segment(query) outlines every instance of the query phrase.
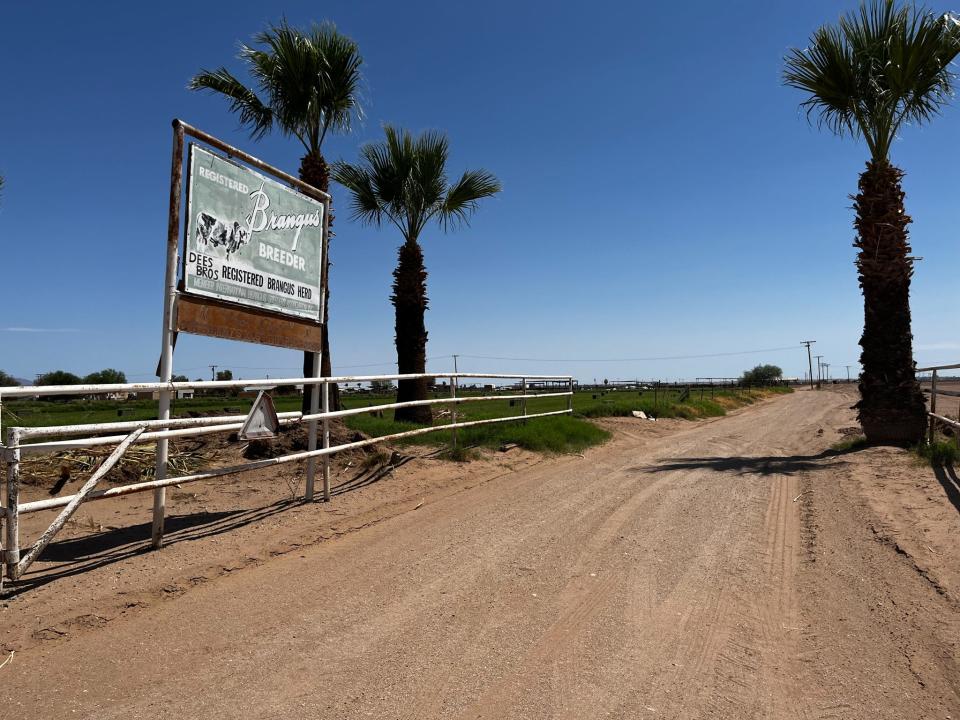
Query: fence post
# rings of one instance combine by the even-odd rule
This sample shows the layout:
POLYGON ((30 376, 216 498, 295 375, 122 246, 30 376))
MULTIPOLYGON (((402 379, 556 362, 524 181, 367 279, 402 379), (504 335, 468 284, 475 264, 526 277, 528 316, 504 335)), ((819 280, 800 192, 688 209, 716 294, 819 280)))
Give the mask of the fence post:
POLYGON ((932 416, 936 413, 937 397, 937 371, 935 368, 932 372, 931 395, 931 404, 929 421, 928 440, 928 444, 932 445, 935 440, 935 429, 936 419, 932 416))
MULTIPOLYGON (((457 396, 457 386, 458 378, 455 376, 451 376, 451 397, 455 399, 457 396)), ((452 424, 455 426, 457 422, 457 404, 452 402, 451 409, 451 416, 452 424)), ((452 427, 452 447, 455 451, 457 447, 457 427, 452 427)))
POLYGON ((525 418, 527 414, 527 406, 526 402, 527 388, 527 381, 524 377, 521 384, 522 388, 521 411, 522 416, 525 418))
MULTIPOLYGON (((323 498, 325 502, 330 502, 330 455, 323 455, 323 498)), ((329 419, 325 417, 322 422, 322 446, 325 450, 330 447, 330 423, 329 419)), ((329 413, 330 409, 329 396, 329 383, 325 381, 322 385, 322 410, 324 414, 329 413)))
POLYGON ((573 404, 574 380, 572 376, 569 379, 568 384, 570 395, 568 396, 567 409, 572 415, 573 404))
POLYGON ((8 448, 7 463, 6 503, 5 524, 5 560, 7 576, 10 581, 18 580, 18 566, 20 558, 19 537, 19 515, 18 511, 20 480, 20 432, 18 428, 12 426, 7 433, 7 444, 8 448))
MULTIPOLYGON (((316 457, 309 457, 307 463, 307 476, 305 492, 305 500, 311 502, 314 498, 316 463, 316 457)), ((310 415, 317 414, 319 410, 319 389, 317 383, 310 383, 310 415)), ((308 422, 308 450, 313 451, 317 449, 317 423, 315 419, 308 422)), ((320 370, 320 353, 312 353, 312 377, 317 377, 320 370)), ((307 386, 305 382, 303 391, 307 393, 307 386)))

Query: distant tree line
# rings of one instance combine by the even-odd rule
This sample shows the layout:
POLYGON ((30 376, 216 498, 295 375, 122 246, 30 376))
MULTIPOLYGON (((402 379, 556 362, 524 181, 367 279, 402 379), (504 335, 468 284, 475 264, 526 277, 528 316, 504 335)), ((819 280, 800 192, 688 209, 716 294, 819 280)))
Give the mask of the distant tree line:
POLYGON ((34 384, 40 386, 63 385, 96 384, 118 384, 127 382, 124 372, 111 368, 107 368, 82 377, 63 370, 57 370, 42 374, 37 379, 34 384))

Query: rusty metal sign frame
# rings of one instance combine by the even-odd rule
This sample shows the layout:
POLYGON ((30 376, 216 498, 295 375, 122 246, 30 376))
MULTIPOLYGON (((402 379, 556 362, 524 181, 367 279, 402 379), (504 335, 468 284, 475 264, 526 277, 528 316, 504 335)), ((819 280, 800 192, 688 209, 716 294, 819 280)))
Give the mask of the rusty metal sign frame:
MULTIPOLYGON (((174 153, 180 155, 179 177, 170 179, 182 185, 182 164, 190 161, 182 136, 187 135, 223 153, 227 161, 239 160, 292 186, 292 189, 323 205, 320 291, 320 315, 314 323, 309 320, 250 306, 189 292, 184 289, 186 230, 188 223, 184 223, 182 244, 184 251, 178 254, 178 288, 174 311, 174 332, 182 331, 189 333, 304 350, 312 349, 296 342, 288 345, 278 345, 277 339, 292 338, 311 324, 319 326, 326 322, 326 299, 328 244, 328 225, 331 202, 329 195, 278 169, 206 133, 178 120, 174 120, 175 137, 178 125, 182 130, 178 142, 176 136, 174 153), (222 332, 207 332, 211 329, 202 323, 194 324, 192 315, 180 321, 177 311, 180 301, 188 299, 197 307, 204 305, 214 308, 226 307, 236 309, 231 315, 217 318, 227 324, 222 332), (262 318, 269 318, 274 330, 264 333, 262 318)), ((186 183, 186 205, 189 212, 191 204, 190 186, 186 183)), ((182 205, 176 209, 176 224, 179 232, 182 205)), ((174 212, 172 194, 170 213, 174 212)))
MULTIPOLYGON (((274 345, 300 333, 317 338, 326 320, 326 293, 328 269, 328 234, 331 205, 330 195, 227 143, 178 119, 174 119, 165 272, 161 355, 158 371, 159 381, 170 384, 173 371, 173 352, 178 330, 236 340, 274 345), (264 172, 323 205, 320 294, 320 312, 315 323, 231 303, 220 303, 208 298, 183 292, 179 286, 183 168, 185 160, 185 135, 223 153, 230 159, 238 161, 264 172), (315 330, 305 334, 305 323, 315 330), (185 310, 181 319, 178 309, 185 310), (216 327, 218 319, 224 327, 216 327)), ((154 490, 152 541, 154 548, 162 545, 165 513, 165 487, 159 487, 154 490)), ((168 440, 163 438, 157 441, 155 476, 160 481, 167 476, 168 440)), ((320 348, 311 342, 290 344, 294 348, 312 352, 312 377, 318 377, 321 365, 320 348)), ((160 390, 158 420, 170 419, 171 390, 160 390)), ((311 422, 308 431, 310 449, 316 448, 317 422, 311 422)), ((311 411, 316 412, 320 403, 315 384, 311 391, 311 411)), ((308 484, 312 485, 316 465, 311 461, 308 465, 308 484)))
POLYGON ((314 352, 321 352, 322 326, 318 323, 286 317, 279 319, 272 313, 200 296, 180 292, 177 299, 175 329, 179 331, 230 340, 254 342, 279 347, 314 352))

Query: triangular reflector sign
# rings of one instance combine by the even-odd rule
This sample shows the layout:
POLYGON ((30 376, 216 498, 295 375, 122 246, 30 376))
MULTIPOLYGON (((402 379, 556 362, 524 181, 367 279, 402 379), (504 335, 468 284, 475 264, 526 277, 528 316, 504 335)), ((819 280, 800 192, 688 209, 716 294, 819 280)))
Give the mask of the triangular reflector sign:
POLYGON ((239 439, 246 440, 262 439, 276 437, 279 427, 279 420, 271 396, 264 391, 260 391, 249 412, 239 434, 239 439))

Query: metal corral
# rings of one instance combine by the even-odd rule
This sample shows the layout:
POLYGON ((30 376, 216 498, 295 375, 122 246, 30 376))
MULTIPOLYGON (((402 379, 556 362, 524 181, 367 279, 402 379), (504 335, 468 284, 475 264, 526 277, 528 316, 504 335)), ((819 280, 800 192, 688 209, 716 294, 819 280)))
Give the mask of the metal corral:
MULTIPOLYGON (((281 425, 309 424, 314 430, 308 450, 272 458, 171 478, 159 472, 154 480, 95 490, 95 485, 122 456, 126 448, 136 443, 158 441, 158 454, 166 470, 166 441, 172 438, 240 430, 244 415, 129 421, 38 427, 8 427, 5 444, 0 442, 0 452, 7 465, 5 492, 0 512, 4 527, 2 547, 7 579, 17 580, 82 502, 153 490, 306 459, 308 463, 304 501, 314 500, 315 459, 323 458, 322 499, 330 501, 329 457, 338 452, 449 429, 455 445, 457 428, 461 428, 572 413, 574 382, 572 376, 550 376, 468 373, 439 373, 218 381, 170 382, 14 387, 0 387, 0 401, 13 398, 160 391, 168 397, 181 389, 220 390, 298 385, 319 386, 322 412, 314 401, 313 413, 287 412, 278 414, 281 425), (119 446, 76 494, 20 504, 20 461, 23 456, 106 445, 119 446), (447 404, 452 406, 451 423, 411 430, 335 446, 330 445, 329 421, 336 418, 407 407, 447 404), (450 382, 450 397, 376 405, 329 412, 329 384, 334 383, 408 380, 422 378, 447 378, 450 382), (456 408, 459 404, 505 399, 520 399, 520 414, 474 421, 457 422, 456 408), (21 559, 19 520, 20 515, 66 506, 66 508, 21 559), (458 381, 463 378, 520 380, 521 394, 469 396, 457 396, 458 381), (567 409, 549 412, 527 413, 527 399, 567 397, 567 409), (559 392, 528 392, 529 383, 555 382, 566 389, 559 392), (322 446, 317 448, 315 425, 322 424, 322 446), (53 441, 27 442, 52 437, 53 441)), ((160 545, 155 534, 154 546, 160 545)))

